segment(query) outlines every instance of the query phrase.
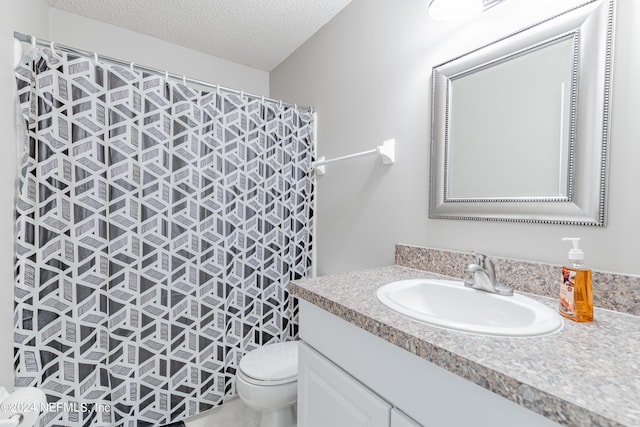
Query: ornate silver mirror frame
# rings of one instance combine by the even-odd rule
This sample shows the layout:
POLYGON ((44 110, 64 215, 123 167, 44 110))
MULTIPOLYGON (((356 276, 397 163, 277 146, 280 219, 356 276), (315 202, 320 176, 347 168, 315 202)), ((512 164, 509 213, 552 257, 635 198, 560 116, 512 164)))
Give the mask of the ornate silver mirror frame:
MULTIPOLYGON (((429 218, 547 223, 606 226, 606 202, 609 129, 609 109, 612 71, 614 0, 595 0, 434 67, 432 77, 432 113, 430 159, 429 218), (463 190, 456 184, 462 177, 471 183, 475 180, 473 164, 474 158, 462 160, 483 149, 488 140, 496 140, 492 130, 488 136, 476 131, 463 131, 465 119, 475 114, 470 104, 478 105, 478 117, 484 117, 480 110, 486 107, 476 100, 465 100, 466 93, 473 93, 473 78, 483 78, 487 71, 506 65, 506 69, 531 54, 543 55, 559 47, 569 53, 564 72, 567 76, 568 88, 563 88, 562 107, 548 106, 567 116, 559 127, 560 138, 551 137, 550 149, 560 153, 554 163, 561 163, 556 179, 556 191, 547 192, 535 190, 528 194, 513 193, 496 184, 496 190, 478 191, 484 183, 473 184, 463 190)), ((482 159, 482 164, 476 171, 486 168, 497 182, 510 180, 510 174, 500 166, 514 163, 518 158, 500 158, 492 163, 490 155, 482 159)), ((545 172, 537 176, 524 175, 523 181, 534 182, 545 178, 545 172)), ((531 129, 552 127, 550 123, 526 123, 531 129)), ((481 123, 477 129, 500 129, 503 123, 497 122, 488 127, 481 123)), ((502 144, 516 143, 511 132, 502 144)), ((502 146, 498 145, 495 152, 502 153, 502 146)), ((521 99, 522 104, 535 104, 521 99)), ((501 94, 491 92, 499 99, 501 94)), ((528 141, 535 144, 543 141, 528 141)))

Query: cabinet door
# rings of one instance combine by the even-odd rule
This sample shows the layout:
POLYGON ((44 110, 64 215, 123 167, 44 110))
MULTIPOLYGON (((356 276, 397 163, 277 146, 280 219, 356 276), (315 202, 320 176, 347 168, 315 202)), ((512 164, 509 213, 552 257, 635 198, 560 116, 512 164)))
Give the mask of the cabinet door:
POLYGON ((421 427, 421 425, 417 423, 402 412, 396 408, 392 408, 391 413, 391 421, 390 423, 391 427, 421 427))
POLYGON ((373 427, 389 427, 390 413, 390 405, 304 343, 300 343, 299 352, 298 403, 298 427, 356 427, 360 426, 373 427))

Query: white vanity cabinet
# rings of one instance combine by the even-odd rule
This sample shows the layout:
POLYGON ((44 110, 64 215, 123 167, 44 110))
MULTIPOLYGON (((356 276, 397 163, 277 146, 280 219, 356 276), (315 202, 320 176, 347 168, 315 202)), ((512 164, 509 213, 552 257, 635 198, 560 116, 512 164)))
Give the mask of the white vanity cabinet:
POLYGON ((506 427, 560 427, 557 423, 437 366, 354 325, 304 300, 300 300, 300 336, 302 341, 299 358, 298 427, 350 427, 359 426, 426 427, 479 426, 506 427))
POLYGON ((390 423, 391 427, 418 427, 421 426, 412 420, 405 414, 400 411, 396 408, 391 408, 391 414, 390 423))
POLYGON ((298 427, 420 427, 412 422, 409 418, 331 362, 302 342, 299 347, 298 402, 298 427))
POLYGON ((298 405, 298 427, 323 427, 327 426, 342 427, 389 427, 390 405, 323 357, 304 344, 299 346, 298 405))

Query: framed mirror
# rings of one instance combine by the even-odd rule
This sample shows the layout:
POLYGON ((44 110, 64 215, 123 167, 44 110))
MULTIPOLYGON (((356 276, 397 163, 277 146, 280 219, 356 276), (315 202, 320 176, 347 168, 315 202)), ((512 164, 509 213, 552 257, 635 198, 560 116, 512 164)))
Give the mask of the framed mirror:
POLYGON ((613 0, 597 0, 576 8, 434 67, 432 75, 432 115, 431 128, 429 218, 510 221, 606 226, 607 161, 613 42, 613 0))

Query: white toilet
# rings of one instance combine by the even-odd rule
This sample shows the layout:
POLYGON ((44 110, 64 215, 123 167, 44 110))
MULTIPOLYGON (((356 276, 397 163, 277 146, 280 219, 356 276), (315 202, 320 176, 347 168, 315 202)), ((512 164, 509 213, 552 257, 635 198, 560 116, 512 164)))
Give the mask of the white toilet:
POLYGON ((296 414, 298 363, 298 342, 292 341, 265 345, 248 353, 241 359, 236 377, 236 387, 240 398, 247 406, 261 412, 260 427, 296 427, 296 414))

